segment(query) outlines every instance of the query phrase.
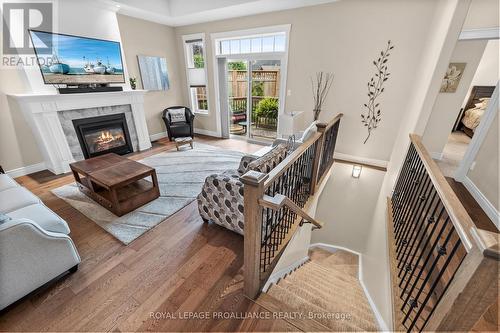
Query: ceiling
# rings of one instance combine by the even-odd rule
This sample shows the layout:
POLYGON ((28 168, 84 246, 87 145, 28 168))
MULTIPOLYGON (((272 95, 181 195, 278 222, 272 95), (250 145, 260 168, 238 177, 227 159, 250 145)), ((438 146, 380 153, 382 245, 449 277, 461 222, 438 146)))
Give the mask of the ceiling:
POLYGON ((180 26, 219 20, 288 9, 309 6, 338 1, 339 0, 146 0, 100 0, 119 9, 118 13, 172 26, 180 26))

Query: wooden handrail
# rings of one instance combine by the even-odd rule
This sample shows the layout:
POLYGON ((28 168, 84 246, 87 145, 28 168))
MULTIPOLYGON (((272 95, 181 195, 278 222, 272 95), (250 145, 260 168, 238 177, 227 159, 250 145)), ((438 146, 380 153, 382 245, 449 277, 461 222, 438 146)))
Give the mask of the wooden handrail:
POLYGON ((268 278, 295 233, 300 227, 304 220, 312 224, 314 228, 319 228, 324 225, 306 213, 306 208, 315 192, 324 183, 320 180, 325 178, 325 170, 331 168, 339 124, 342 114, 340 114, 327 124, 317 124, 318 131, 309 139, 301 144, 267 174, 255 171, 249 171, 239 178, 244 185, 244 212, 245 226, 244 249, 244 287, 245 295, 253 299, 260 293, 262 282, 268 278), (331 155, 327 164, 321 163, 320 158, 331 155), (325 132, 325 127, 331 130, 325 132))
MULTIPOLYGON (((268 178, 263 188, 267 188, 271 184, 286 171, 288 167, 296 161, 302 154, 307 149, 321 138, 324 132, 330 128, 336 123, 343 117, 343 113, 339 113, 331 120, 327 123, 317 123, 318 131, 313 136, 303 143, 281 162, 281 163, 268 173, 268 178)), ((320 158, 318 156, 315 160, 320 158)))
POLYGON ((271 184, 285 172, 288 168, 291 165, 312 145, 320 138, 322 134, 320 132, 316 132, 313 136, 303 143, 289 155, 279 164, 268 173, 268 177, 263 187, 266 188, 271 184))
POLYGON ((391 260, 391 279, 394 286, 393 300, 395 324, 394 329, 415 330, 417 320, 421 320, 418 330, 431 331, 470 331, 489 306, 497 300, 498 282, 498 261, 500 257, 500 250, 498 234, 478 229, 454 192, 439 168, 425 148, 419 135, 410 134, 411 144, 400 172, 392 197, 388 202, 389 253, 391 260), (418 311, 410 317, 410 311, 403 311, 409 307, 418 311), (429 297, 438 297, 433 304, 429 305, 429 297), (438 235, 434 233, 438 224, 440 226, 438 235), (411 278, 416 273, 415 280, 406 278, 408 273, 411 278), (422 315, 428 306, 431 312, 422 315), (434 262, 429 266, 426 262, 430 259, 434 262), (426 252, 426 260, 421 256, 426 252), (424 282, 417 283, 422 277, 424 282), (446 230, 447 236, 441 234, 446 230))
POLYGON ((476 228, 473 221, 445 178, 443 174, 436 163, 432 158, 423 144, 420 136, 416 134, 410 134, 410 139, 414 146, 439 196, 449 215, 451 220, 468 253, 472 249, 473 245, 472 240, 473 239, 472 230, 476 228))
POLYGON ((308 214, 291 200, 287 197, 281 194, 277 194, 273 197, 266 195, 258 201, 260 205, 265 208, 269 208, 275 211, 279 210, 285 206, 296 214, 312 224, 318 228, 322 228, 324 225, 324 223, 319 221, 312 217, 308 214))
POLYGON ((345 115, 342 113, 338 113, 334 118, 327 123, 318 123, 318 127, 322 127, 324 126, 325 131, 332 127, 334 124, 341 120, 341 118, 345 115))

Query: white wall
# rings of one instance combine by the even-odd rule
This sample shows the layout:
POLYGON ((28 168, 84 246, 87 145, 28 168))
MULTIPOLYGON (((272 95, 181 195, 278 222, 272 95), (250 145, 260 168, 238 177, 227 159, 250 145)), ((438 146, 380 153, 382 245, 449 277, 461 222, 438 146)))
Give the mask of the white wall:
POLYGON ((332 245, 345 247, 360 253, 365 253, 366 242, 372 230, 371 221, 384 176, 386 172, 370 168, 364 167, 358 179, 352 177, 352 164, 334 163, 331 175, 320 198, 316 214, 317 219, 325 223, 323 228, 312 233, 311 243, 324 243, 332 245))
POLYGON ((467 102, 468 98, 473 86, 495 86, 500 76, 500 40, 488 40, 487 44, 479 64, 473 78, 466 96, 462 104, 463 107, 467 102))
POLYGON ((499 189, 500 185, 499 180, 499 156, 500 152, 499 147, 499 128, 498 103, 495 107, 497 108, 497 113, 495 118, 489 129, 487 134, 479 150, 475 160, 475 167, 471 170, 468 171, 467 176, 473 183, 482 195, 496 211, 497 219, 493 222, 499 227, 498 214, 500 210, 500 200, 499 189))
POLYGON ((457 118, 472 81, 482 57, 486 46, 488 42, 485 40, 477 40, 473 41, 458 41, 454 49, 450 62, 467 63, 463 73, 456 92, 452 93, 439 93, 436 99, 428 122, 423 135, 424 144, 429 151, 435 155, 440 154, 443 150, 447 142, 450 133, 457 118))
MULTIPOLYGON (((388 161, 398 130, 398 126, 406 110, 403 109, 411 95, 413 83, 420 74, 416 67, 421 57, 421 52, 429 35, 429 19, 433 14, 437 2, 410 0, 406 1, 386 0, 375 1, 363 0, 341 1, 323 5, 302 8, 176 28, 180 46, 182 35, 203 32, 207 34, 207 42, 211 33, 252 28, 272 25, 291 24, 287 84, 287 89, 291 90, 291 96, 286 97, 285 110, 302 110, 307 112, 306 121, 311 121, 313 104, 310 83, 310 77, 318 71, 329 71, 335 74, 334 84, 321 116, 324 120, 329 119, 339 112, 344 112, 339 136, 337 150, 342 153, 384 161, 388 161), (385 94, 381 98, 382 120, 378 129, 374 132, 367 144, 363 144, 366 134, 360 116, 367 98, 367 82, 374 73, 374 67, 372 63, 390 38, 396 46, 388 63, 392 77, 387 83, 385 94)), ((207 45, 210 115, 198 117, 195 123, 196 127, 210 131, 216 131, 214 71, 212 58, 213 52, 212 45, 207 45)))
POLYGON ((180 73, 184 71, 178 58, 177 46, 174 28, 163 25, 134 18, 128 16, 118 15, 118 20, 123 43, 124 57, 131 77, 136 77, 138 89, 143 89, 138 63, 138 55, 158 56, 166 59, 170 85, 169 91, 148 91, 145 96, 144 103, 144 107, 147 124, 150 135, 166 135, 166 130, 161 117, 164 109, 170 106, 185 105, 182 90, 184 90, 180 77, 180 73), (152 35, 156 38, 144 38, 152 35))
POLYGON ((499 25, 500 2, 497 0, 472 0, 470 6, 467 16, 463 25, 463 29, 482 29, 487 28, 498 27, 499 25))

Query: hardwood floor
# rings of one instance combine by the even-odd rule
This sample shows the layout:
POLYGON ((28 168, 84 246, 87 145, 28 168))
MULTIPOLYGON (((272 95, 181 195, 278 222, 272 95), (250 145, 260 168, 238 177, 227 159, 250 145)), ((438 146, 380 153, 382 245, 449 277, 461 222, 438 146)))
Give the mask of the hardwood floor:
MULTIPOLYGON (((80 254, 82 261, 77 272, 64 277, 19 301, 0 313, 0 331, 236 331, 241 329, 260 331, 297 331, 296 327, 281 319, 274 319, 267 310, 246 298, 242 292, 243 237, 214 224, 203 223, 198 213, 196 202, 190 204, 127 246, 122 244, 78 211, 51 193, 53 189, 74 181, 71 174, 56 176, 46 170, 32 175, 20 177, 16 180, 41 198, 45 204, 69 223, 72 237, 80 254), (244 321, 240 314, 249 312, 267 314, 270 319, 247 322, 244 327, 240 327, 244 321), (187 317, 191 310, 193 315, 209 317, 197 319, 187 317), (237 315, 241 318, 223 318, 237 315)), ((249 152, 257 151, 261 146, 235 140, 218 140, 206 137, 197 137, 195 141, 226 148, 249 152)), ((166 150, 175 149, 175 144, 160 139, 150 150, 130 155, 131 159, 140 159, 166 150)))

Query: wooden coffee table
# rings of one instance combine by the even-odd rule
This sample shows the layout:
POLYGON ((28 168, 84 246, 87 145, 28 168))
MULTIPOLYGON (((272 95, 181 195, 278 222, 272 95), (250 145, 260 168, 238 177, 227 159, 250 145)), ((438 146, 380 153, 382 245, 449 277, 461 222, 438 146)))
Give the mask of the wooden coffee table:
POLYGON ((140 163, 112 153, 69 164, 80 191, 116 215, 121 216, 159 197, 160 195, 155 169, 140 163), (151 176, 153 182, 143 179, 151 176))

